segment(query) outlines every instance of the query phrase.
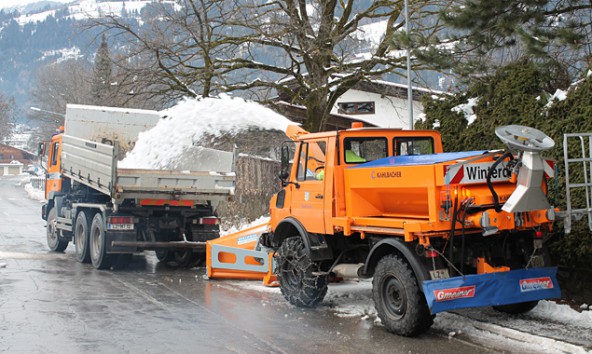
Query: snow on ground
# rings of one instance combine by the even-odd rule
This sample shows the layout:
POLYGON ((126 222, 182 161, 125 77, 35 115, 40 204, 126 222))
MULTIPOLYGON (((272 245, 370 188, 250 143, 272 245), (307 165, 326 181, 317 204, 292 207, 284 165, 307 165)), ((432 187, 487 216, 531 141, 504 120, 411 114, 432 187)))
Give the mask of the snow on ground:
POLYGON ((30 199, 39 201, 40 202, 45 202, 45 193, 43 189, 39 188, 35 188, 31 182, 31 178, 33 178, 29 175, 24 175, 20 182, 20 185, 24 185, 24 189, 30 199))
POLYGON ((29 198, 35 200, 42 202, 45 202, 45 194, 43 190, 40 190, 33 187, 31 183, 27 183, 24 188, 29 198))
POLYGON ((185 99, 175 106, 161 112, 166 118, 162 119, 154 128, 140 134, 133 150, 119 163, 119 167, 128 168, 152 168, 157 169, 173 165, 177 158, 182 155, 184 151, 200 141, 204 136, 219 136, 226 133, 235 134, 250 128, 285 131, 288 125, 294 124, 283 116, 257 103, 224 95, 219 98, 191 99, 185 99))
MULTIPOLYGON (((479 321, 454 313, 445 312, 437 315, 432 326, 434 330, 451 338, 477 343, 487 348, 510 352, 533 353, 588 353, 583 347, 549 338, 539 336, 529 333, 529 329, 525 327, 523 331, 514 329, 500 325, 479 321)), ((342 318, 359 318, 365 321, 369 321, 376 326, 381 326, 381 322, 377 315, 372 294, 372 280, 349 280, 339 283, 329 283, 328 291, 323 302, 319 305, 320 309, 324 308, 342 318)), ((542 323, 551 322, 559 326, 576 325, 580 327, 592 328, 592 311, 577 312, 568 306, 545 300, 539 302, 538 306, 529 313, 529 317, 533 317, 542 323)), ((247 281, 235 281, 231 285, 245 289, 281 295, 279 288, 265 287, 261 282, 247 281)), ((527 320, 523 326, 528 326, 527 320)))
POLYGON ((462 104, 454 107, 450 110, 453 112, 460 113, 464 116, 468 123, 468 125, 471 125, 477 117, 475 113, 474 112, 474 107, 478 104, 479 98, 470 98, 466 104, 462 104))
MULTIPOLYGON (((30 4, 41 2, 40 0, 1 0, 0 3, 0 9, 25 8, 24 7, 30 4)), ((51 0, 51 2, 62 3, 70 3, 74 1, 72 0, 51 0)))
POLYGON ((260 225, 266 224, 269 222, 270 218, 271 217, 267 217, 263 216, 249 223, 243 223, 239 225, 232 225, 229 229, 223 230, 221 230, 220 235, 221 237, 249 228, 260 225))

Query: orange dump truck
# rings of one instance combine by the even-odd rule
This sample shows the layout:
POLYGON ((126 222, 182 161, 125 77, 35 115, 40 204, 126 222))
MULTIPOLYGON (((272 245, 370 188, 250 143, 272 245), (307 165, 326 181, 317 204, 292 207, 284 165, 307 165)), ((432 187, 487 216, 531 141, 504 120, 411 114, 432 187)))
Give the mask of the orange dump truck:
POLYGON ((323 300, 330 280, 349 277, 373 278, 373 295, 378 315, 387 330, 401 335, 413 336, 428 330, 437 312, 460 308, 490 306, 507 313, 523 313, 535 307, 538 300, 560 296, 555 267, 550 266, 545 244, 556 213, 546 199, 546 178, 553 175, 553 163, 541 157, 540 152, 553 146, 554 142, 538 130, 520 126, 507 126, 496 129, 496 133, 508 146, 508 150, 443 153, 440 134, 434 131, 361 128, 319 133, 307 133, 293 126, 287 133, 295 142, 282 147, 282 190, 270 200, 270 223, 208 242, 208 275, 212 278, 263 278, 267 284, 278 283, 285 298, 296 306, 313 307, 323 300))
POLYGON ((47 152, 46 204, 42 208, 42 218, 47 221, 47 244, 52 251, 63 252, 70 242, 74 243, 77 261, 85 263, 91 262, 96 269, 107 269, 114 265, 123 266, 133 253, 154 249, 160 262, 172 260, 183 266, 195 265, 205 259, 205 241, 219 237, 219 225, 216 209, 219 202, 227 200, 233 195, 235 186, 234 153, 202 148, 192 166, 201 166, 198 171, 122 168, 118 164, 125 151, 133 148, 139 133, 155 126, 162 117, 157 111, 78 105, 67 105, 65 129, 52 137, 47 152))

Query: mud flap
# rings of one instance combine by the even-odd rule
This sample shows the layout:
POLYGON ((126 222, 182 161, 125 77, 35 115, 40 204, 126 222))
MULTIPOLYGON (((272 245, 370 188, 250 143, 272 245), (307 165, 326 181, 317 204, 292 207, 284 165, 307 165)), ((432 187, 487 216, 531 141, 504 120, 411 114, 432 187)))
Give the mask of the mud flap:
POLYGON ((503 305, 561 297, 561 291, 556 278, 557 267, 523 269, 504 272, 462 276, 445 279, 423 281, 423 286, 425 297, 432 314, 455 309, 503 305))

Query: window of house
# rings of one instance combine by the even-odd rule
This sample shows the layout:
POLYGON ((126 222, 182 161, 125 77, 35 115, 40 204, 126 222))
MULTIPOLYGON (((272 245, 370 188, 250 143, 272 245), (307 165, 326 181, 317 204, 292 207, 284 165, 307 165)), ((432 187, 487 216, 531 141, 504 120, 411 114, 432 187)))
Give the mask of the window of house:
POLYGON ((375 102, 343 102, 338 104, 338 109, 339 113, 352 114, 375 114, 375 102))
POLYGON ((387 139, 382 137, 371 137, 367 138, 344 138, 344 162, 350 164, 367 162, 386 157, 388 152, 387 139))
POLYGON ((406 155, 434 154, 434 145, 432 137, 425 137, 419 138, 394 138, 395 156, 406 155))

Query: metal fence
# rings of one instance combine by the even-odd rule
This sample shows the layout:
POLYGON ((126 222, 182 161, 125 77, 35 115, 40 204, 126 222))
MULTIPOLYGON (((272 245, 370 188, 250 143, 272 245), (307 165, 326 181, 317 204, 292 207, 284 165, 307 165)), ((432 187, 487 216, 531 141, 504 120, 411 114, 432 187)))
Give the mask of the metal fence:
POLYGON ((46 179, 45 176, 35 176, 30 178, 30 182, 33 188, 40 190, 44 190, 45 188, 45 183, 46 179))

